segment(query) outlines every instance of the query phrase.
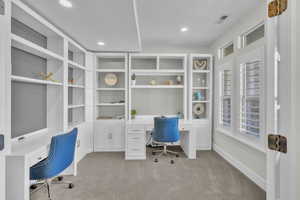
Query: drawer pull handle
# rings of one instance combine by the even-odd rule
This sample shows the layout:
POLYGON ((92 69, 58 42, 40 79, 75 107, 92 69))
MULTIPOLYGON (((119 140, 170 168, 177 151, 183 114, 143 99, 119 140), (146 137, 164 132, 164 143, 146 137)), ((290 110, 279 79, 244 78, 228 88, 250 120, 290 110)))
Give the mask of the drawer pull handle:
POLYGON ((36 159, 41 160, 42 160, 42 157, 39 157, 36 159))

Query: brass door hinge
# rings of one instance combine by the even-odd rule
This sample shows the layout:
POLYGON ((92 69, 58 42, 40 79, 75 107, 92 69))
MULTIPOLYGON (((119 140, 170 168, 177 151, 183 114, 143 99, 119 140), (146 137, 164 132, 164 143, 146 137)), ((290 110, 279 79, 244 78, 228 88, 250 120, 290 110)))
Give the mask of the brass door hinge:
POLYGON ((278 151, 279 152, 283 153, 287 153, 287 138, 283 136, 279 135, 275 135, 272 134, 268 135, 268 146, 270 150, 278 151))
POLYGON ((273 0, 273 1, 269 3, 268 8, 268 15, 270 18, 273 17, 281 15, 285 10, 286 12, 286 10, 288 6, 288 0, 273 0))

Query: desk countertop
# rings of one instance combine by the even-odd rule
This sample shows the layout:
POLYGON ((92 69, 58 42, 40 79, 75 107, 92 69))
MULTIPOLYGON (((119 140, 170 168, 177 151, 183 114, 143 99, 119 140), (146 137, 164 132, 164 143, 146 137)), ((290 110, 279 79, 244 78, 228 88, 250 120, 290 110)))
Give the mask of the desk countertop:
POLYGON ((49 146, 51 142, 51 135, 47 134, 44 134, 30 138, 26 138, 25 140, 21 141, 15 141, 12 143, 11 154, 13 156, 23 156, 27 155, 40 151, 44 149, 48 149, 49 146))

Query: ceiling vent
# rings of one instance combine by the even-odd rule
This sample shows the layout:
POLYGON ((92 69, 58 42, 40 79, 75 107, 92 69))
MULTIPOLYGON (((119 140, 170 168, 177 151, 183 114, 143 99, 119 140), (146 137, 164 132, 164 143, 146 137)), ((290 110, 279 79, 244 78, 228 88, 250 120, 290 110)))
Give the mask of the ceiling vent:
POLYGON ((227 20, 229 16, 228 15, 225 15, 221 16, 217 22, 217 24, 221 24, 225 22, 225 20, 227 20))

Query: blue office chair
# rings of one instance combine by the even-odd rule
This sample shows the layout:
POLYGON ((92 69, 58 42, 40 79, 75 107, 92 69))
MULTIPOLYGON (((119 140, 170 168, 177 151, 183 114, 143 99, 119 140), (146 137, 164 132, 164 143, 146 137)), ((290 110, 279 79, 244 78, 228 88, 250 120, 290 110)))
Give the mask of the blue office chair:
POLYGON ((75 153, 78 131, 77 127, 70 132, 66 134, 59 135, 52 137, 50 147, 49 153, 48 157, 30 168, 30 180, 39 180, 38 184, 30 188, 37 190, 45 186, 47 187, 48 195, 49 199, 51 199, 50 190, 50 181, 56 177, 56 180, 52 183, 68 184, 71 189, 74 185, 70 182, 62 182, 63 177, 57 177, 60 173, 70 166, 74 159, 74 153, 75 153), (37 185, 41 185, 42 186, 37 189, 37 185))
MULTIPOLYGON (((156 117, 155 119, 154 117, 154 128, 152 132, 152 139, 154 144, 162 145, 163 146, 163 150, 156 150, 152 151, 153 156, 157 153, 161 153, 157 156, 159 157, 163 155, 167 155, 168 153, 176 155, 176 157, 179 157, 179 153, 173 151, 167 150, 168 143, 171 143, 176 142, 180 140, 180 135, 178 125, 178 119, 177 117, 173 118, 160 117, 156 117)), ((154 162, 158 162, 158 158, 155 158, 154 162)), ((174 160, 171 160, 171 163, 174 164, 174 160)))

